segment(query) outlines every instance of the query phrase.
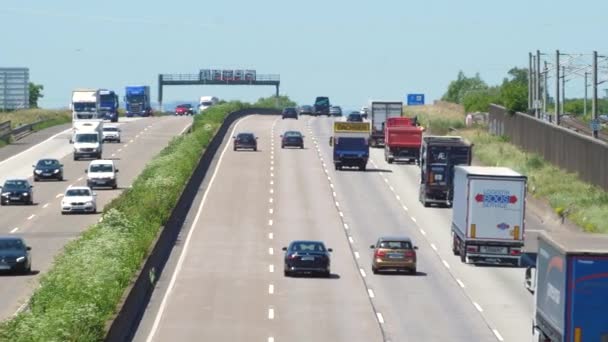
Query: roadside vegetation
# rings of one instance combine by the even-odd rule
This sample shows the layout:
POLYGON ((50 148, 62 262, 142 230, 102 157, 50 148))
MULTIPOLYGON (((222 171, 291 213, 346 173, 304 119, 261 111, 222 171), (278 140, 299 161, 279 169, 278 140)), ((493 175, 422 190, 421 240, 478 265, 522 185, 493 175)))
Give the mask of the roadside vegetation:
POLYGON ((47 121, 50 123, 43 125, 38 125, 35 127, 40 129, 49 127, 54 125, 67 123, 71 121, 72 116, 69 110, 54 110, 34 108, 34 109, 17 110, 8 112, 0 112, 0 122, 11 121, 11 127, 16 128, 23 125, 30 124, 41 121, 47 121))
POLYGON ((209 108, 204 115, 195 116, 191 133, 173 139, 165 149, 149 163, 133 184, 132 188, 127 189, 104 209, 103 221, 90 227, 76 240, 68 243, 61 255, 56 258, 52 267, 42 278, 39 287, 30 300, 29 309, 0 325, 0 341, 103 341, 107 321, 112 318, 125 291, 147 255, 155 238, 167 220, 204 150, 228 113, 250 106, 236 101, 209 108))

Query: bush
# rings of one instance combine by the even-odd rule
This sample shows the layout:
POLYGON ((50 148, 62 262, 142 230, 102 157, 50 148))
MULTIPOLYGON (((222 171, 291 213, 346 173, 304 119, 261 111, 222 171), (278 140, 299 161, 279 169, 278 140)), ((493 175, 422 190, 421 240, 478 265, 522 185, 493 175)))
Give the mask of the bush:
POLYGON ((244 104, 236 102, 210 108, 202 115, 195 116, 192 134, 174 138, 164 150, 149 163, 130 188, 104 208, 103 222, 94 225, 82 234, 80 238, 67 244, 62 255, 57 257, 51 270, 42 277, 40 286, 31 298, 29 310, 0 325, 0 341, 98 341, 103 339, 106 321, 113 316, 124 292, 145 258, 154 239, 167 220, 204 150, 228 113, 244 108, 244 104))

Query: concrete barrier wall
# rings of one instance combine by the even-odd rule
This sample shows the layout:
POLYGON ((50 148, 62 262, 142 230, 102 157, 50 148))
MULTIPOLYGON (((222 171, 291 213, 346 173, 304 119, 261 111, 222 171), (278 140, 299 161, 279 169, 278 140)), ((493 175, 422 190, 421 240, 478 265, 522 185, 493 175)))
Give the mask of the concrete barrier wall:
POLYGON ((125 296, 117 314, 108 325, 105 341, 130 341, 133 337, 153 292, 157 280, 160 276, 176 242, 192 204, 207 173, 213 160, 232 124, 237 120, 245 116, 254 114, 271 115, 280 115, 281 111, 274 109, 245 109, 229 114, 207 147, 170 216, 168 221, 156 240, 149 256, 140 270, 125 296))
POLYGON ((608 144, 598 140, 536 118, 527 114, 521 113, 509 114, 505 108, 493 104, 490 108, 489 123, 489 132, 496 135, 505 135, 509 137, 511 142, 526 151, 536 153, 544 157, 544 159, 561 168, 579 175, 582 180, 600 187, 608 192, 608 144))

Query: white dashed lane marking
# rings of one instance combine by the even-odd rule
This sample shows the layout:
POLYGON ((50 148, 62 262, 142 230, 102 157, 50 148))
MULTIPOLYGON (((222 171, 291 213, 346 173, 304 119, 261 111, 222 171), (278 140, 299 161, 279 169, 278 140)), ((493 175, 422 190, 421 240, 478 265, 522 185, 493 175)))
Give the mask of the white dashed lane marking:
POLYGON ((457 282, 461 288, 465 288, 465 286, 463 282, 459 279, 456 279, 457 282))
POLYGON ((270 233, 268 233, 268 237, 271 241, 272 240, 274 236, 272 232, 270 233))
POLYGON ((20 228, 16 227, 14 228, 9 232, 12 234, 16 233, 19 229, 20 228))
POLYGON ((272 265, 269 265, 269 272, 272 273, 274 272, 274 265, 270 264, 272 265))
POLYGON ((473 304, 475 307, 479 312, 483 312, 483 310, 481 306, 478 303, 474 302, 473 303, 473 304))
POLYGON ((380 324, 384 324, 384 322, 385 322, 383 317, 381 313, 377 312, 376 314, 379 322, 380 324))
POLYGON ((34 218, 36 216, 34 214, 30 215, 27 219, 28 220, 30 220, 34 218))
POLYGON ((372 289, 367 289, 369 297, 372 298, 374 298, 375 297, 374 293, 372 289))
POLYGON ((502 342, 503 341, 505 340, 503 338, 497 329, 493 329, 493 332, 497 339, 502 342))
POLYGON ((268 291, 269 294, 274 294, 274 286, 273 284, 269 284, 268 291))

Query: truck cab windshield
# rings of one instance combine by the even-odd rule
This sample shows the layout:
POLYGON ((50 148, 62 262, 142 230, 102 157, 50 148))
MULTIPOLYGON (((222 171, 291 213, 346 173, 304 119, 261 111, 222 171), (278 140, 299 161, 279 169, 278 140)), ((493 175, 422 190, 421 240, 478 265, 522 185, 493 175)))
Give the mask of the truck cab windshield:
POLYGON ((97 143, 98 141, 98 134, 94 133, 89 133, 91 134, 77 134, 75 140, 76 142, 81 143, 97 143))
POLYGON ((143 95, 128 95, 127 97, 127 101, 131 103, 140 103, 144 102, 145 98, 145 96, 143 95))
POLYGON ((79 112, 95 112, 96 110, 96 104, 94 103, 73 103, 74 111, 79 112))

